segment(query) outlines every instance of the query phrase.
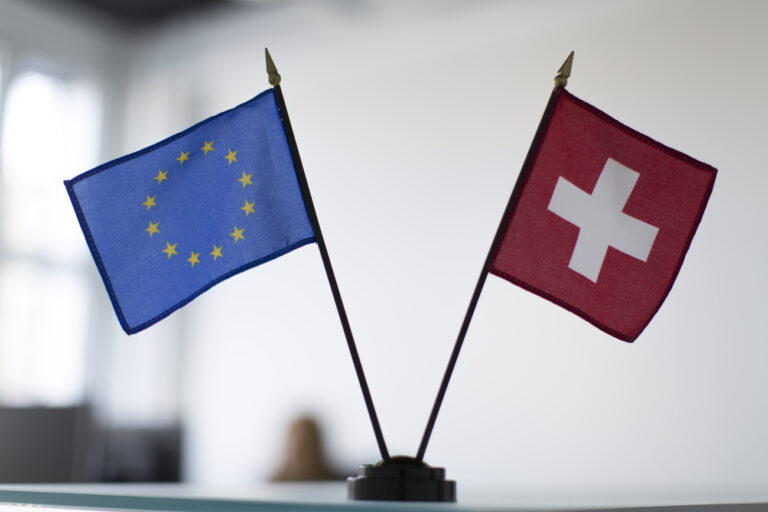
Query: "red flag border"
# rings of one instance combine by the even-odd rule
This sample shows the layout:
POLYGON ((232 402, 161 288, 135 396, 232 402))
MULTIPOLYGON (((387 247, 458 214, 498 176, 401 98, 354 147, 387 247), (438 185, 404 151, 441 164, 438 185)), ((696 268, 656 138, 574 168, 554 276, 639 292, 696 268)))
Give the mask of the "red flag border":
POLYGON ((610 335, 631 344, 648 326, 666 299, 678 275, 709 200, 715 181, 717 169, 653 139, 629 127, 597 108, 575 96, 563 88, 554 91, 550 109, 545 113, 541 134, 534 142, 531 153, 531 158, 527 159, 512 193, 511 204, 502 227, 502 240, 506 237, 508 229, 531 173, 537 161, 541 146, 546 138, 556 108, 560 101, 569 101, 638 140, 704 171, 710 173, 710 180, 693 224, 686 240, 682 251, 664 292, 648 318, 636 333, 626 334, 609 327, 578 308, 552 295, 506 273, 494 268, 495 259, 501 247, 501 243, 495 248, 488 271, 573 313, 610 335))

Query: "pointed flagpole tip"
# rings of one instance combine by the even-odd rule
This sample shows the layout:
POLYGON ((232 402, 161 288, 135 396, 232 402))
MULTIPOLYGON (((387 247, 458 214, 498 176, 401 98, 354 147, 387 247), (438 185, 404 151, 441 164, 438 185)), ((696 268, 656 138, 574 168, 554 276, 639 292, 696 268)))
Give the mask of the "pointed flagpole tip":
POLYGON ((562 87, 563 88, 567 85, 567 81, 571 74, 572 64, 573 63, 574 51, 571 51, 567 58, 560 68, 559 67, 558 73, 554 80, 554 88, 557 89, 562 87))
POLYGON ((267 48, 265 48, 266 65, 266 69, 268 74, 268 80, 271 86, 277 86, 280 84, 281 78, 280 74, 278 73, 275 65, 267 48))

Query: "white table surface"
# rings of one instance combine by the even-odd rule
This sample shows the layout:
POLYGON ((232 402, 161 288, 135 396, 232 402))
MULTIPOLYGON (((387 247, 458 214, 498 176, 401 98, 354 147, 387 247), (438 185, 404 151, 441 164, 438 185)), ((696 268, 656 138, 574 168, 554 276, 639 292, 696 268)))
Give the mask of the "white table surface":
POLYGON ((50 509, 129 510, 175 512, 305 512, 310 510, 351 512, 388 511, 412 511, 424 512, 448 510, 452 512, 475 511, 535 511, 640 510, 644 512, 674 511, 679 512, 768 512, 768 500, 720 500, 716 503, 697 502, 651 503, 629 499, 593 498, 588 500, 565 496, 535 496, 505 495, 502 489, 486 492, 476 490, 465 493, 458 489, 459 502, 454 504, 348 501, 346 497, 346 483, 340 482, 314 483, 257 484, 248 487, 211 489, 188 484, 102 484, 0 485, 0 512, 27 512, 32 508, 44 507, 50 509))

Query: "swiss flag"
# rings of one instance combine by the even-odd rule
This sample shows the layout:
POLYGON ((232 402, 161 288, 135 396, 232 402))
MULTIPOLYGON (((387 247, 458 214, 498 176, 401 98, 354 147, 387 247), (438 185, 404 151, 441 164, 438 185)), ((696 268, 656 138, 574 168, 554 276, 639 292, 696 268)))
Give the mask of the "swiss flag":
POLYGON ((634 341, 648 324, 670 291, 701 218, 714 184, 716 169, 661 144, 629 128, 561 88, 554 93, 503 220, 498 244, 490 259, 489 271, 570 310, 611 335, 628 342, 634 341))

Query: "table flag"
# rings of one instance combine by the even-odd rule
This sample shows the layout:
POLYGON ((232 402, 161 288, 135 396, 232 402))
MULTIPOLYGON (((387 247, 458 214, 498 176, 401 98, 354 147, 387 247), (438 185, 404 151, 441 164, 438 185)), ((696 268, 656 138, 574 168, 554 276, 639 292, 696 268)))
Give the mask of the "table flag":
POLYGON ((672 287, 703 213, 715 181, 716 169, 657 142, 629 128, 561 88, 555 92, 554 103, 544 121, 542 135, 533 148, 528 165, 522 171, 510 208, 502 225, 502 239, 491 260, 489 271, 570 310, 606 332, 624 341, 634 341, 658 310, 672 287))
POLYGON ((122 327, 129 335, 138 332, 160 320, 224 279, 316 240, 300 188, 285 131, 276 102, 274 90, 270 89, 237 107, 221 113, 152 146, 102 165, 65 182, 80 224, 122 327))

